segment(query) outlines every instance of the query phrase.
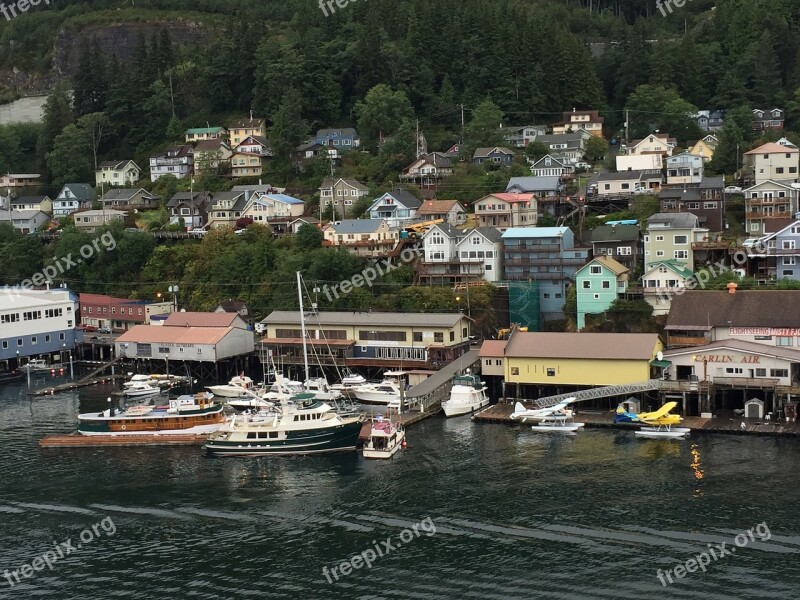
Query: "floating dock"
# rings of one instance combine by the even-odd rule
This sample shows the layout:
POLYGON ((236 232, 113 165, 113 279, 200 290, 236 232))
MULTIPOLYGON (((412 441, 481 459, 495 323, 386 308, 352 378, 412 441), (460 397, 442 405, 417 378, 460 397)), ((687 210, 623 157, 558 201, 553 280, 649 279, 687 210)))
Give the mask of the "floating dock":
POLYGON ((154 434, 130 435, 99 435, 87 436, 75 433, 68 435, 54 435, 45 437, 39 440, 39 447, 44 448, 109 447, 154 446, 198 446, 204 444, 206 440, 206 435, 196 435, 166 434, 162 435, 154 434))
MULTIPOLYGON (((749 434, 779 436, 800 437, 800 422, 771 421, 760 419, 737 417, 721 417, 715 418, 685 417, 679 426, 690 428, 694 432, 736 434, 749 434)), ((577 410, 575 420, 586 423, 586 428, 607 428, 637 430, 642 424, 630 423, 613 423, 614 411, 585 411, 577 410)), ((517 425, 521 423, 510 418, 514 408, 512 404, 504 403, 499 403, 490 406, 471 417, 476 422, 513 424, 517 425)), ((525 403, 527 408, 537 408, 531 403, 525 403)))
POLYGON ((103 383, 107 383, 112 381, 126 378, 126 375, 111 375, 61 384, 55 386, 34 390, 27 392, 31 396, 40 396, 51 395, 71 390, 103 383))

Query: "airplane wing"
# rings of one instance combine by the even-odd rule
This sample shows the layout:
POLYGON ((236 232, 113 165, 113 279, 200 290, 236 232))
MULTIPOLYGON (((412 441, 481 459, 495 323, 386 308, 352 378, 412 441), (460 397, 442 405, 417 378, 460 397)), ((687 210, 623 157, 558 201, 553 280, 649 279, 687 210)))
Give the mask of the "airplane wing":
POLYGON ((647 413, 642 413, 638 414, 638 419, 642 421, 654 421, 660 419, 668 414, 672 410, 677 406, 677 402, 667 402, 657 410, 653 412, 647 413))

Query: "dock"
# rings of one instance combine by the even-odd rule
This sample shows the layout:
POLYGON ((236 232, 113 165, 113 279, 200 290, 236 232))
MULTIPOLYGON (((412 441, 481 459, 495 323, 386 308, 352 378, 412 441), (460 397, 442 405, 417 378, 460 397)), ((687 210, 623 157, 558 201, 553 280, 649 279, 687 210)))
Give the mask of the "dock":
MULTIPOLYGON (((738 417, 721 416, 712 418, 692 417, 684 417, 680 426, 689 428, 694 432, 745 435, 750 434, 774 436, 800 437, 800 422, 772 421, 761 419, 738 417)), ((586 423, 586 428, 611 428, 621 430, 637 430, 642 424, 630 423, 613 423, 614 411, 582 411, 578 410, 575 417, 577 421, 586 423)), ((514 408, 511 403, 498 403, 490 406, 472 416, 474 422, 497 423, 517 425, 521 423, 510 418, 514 408)), ((527 408, 538 408, 532 403, 525 403, 527 408)))
POLYGON ((48 448, 107 447, 156 446, 198 446, 204 444, 206 440, 206 435, 156 434, 128 435, 103 435, 87 436, 75 433, 67 435, 55 435, 47 436, 39 440, 39 447, 48 448))
POLYGON ((38 396, 51 395, 80 388, 127 378, 124 374, 113 374, 113 367, 121 361, 121 358, 116 358, 109 361, 105 362, 89 373, 77 380, 41 389, 28 391, 30 396, 38 396), (112 375, 100 375, 111 366, 112 369, 112 375))

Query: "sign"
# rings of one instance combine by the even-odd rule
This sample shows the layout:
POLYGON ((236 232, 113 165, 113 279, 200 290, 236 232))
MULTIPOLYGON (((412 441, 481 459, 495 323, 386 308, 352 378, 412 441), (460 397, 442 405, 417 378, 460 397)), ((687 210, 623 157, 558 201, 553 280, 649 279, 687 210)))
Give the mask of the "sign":
POLYGON ((735 357, 731 355, 697 355, 693 356, 694 362, 701 363, 699 362, 718 363, 741 363, 760 364, 759 359, 761 358, 755 355, 739 357, 739 360, 734 360, 735 357))
POLYGON ((768 327, 760 328, 736 327, 730 327, 729 331, 729 335, 734 336, 786 336, 795 337, 800 336, 800 328, 772 328, 768 327))

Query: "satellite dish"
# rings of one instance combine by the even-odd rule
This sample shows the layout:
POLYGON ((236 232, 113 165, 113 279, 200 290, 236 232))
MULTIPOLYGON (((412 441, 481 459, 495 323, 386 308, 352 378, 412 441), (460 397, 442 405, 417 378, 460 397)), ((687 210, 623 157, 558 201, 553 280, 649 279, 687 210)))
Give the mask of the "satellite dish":
POLYGON ((656 356, 658 361, 662 361, 663 359, 663 352, 659 351, 656 356))

